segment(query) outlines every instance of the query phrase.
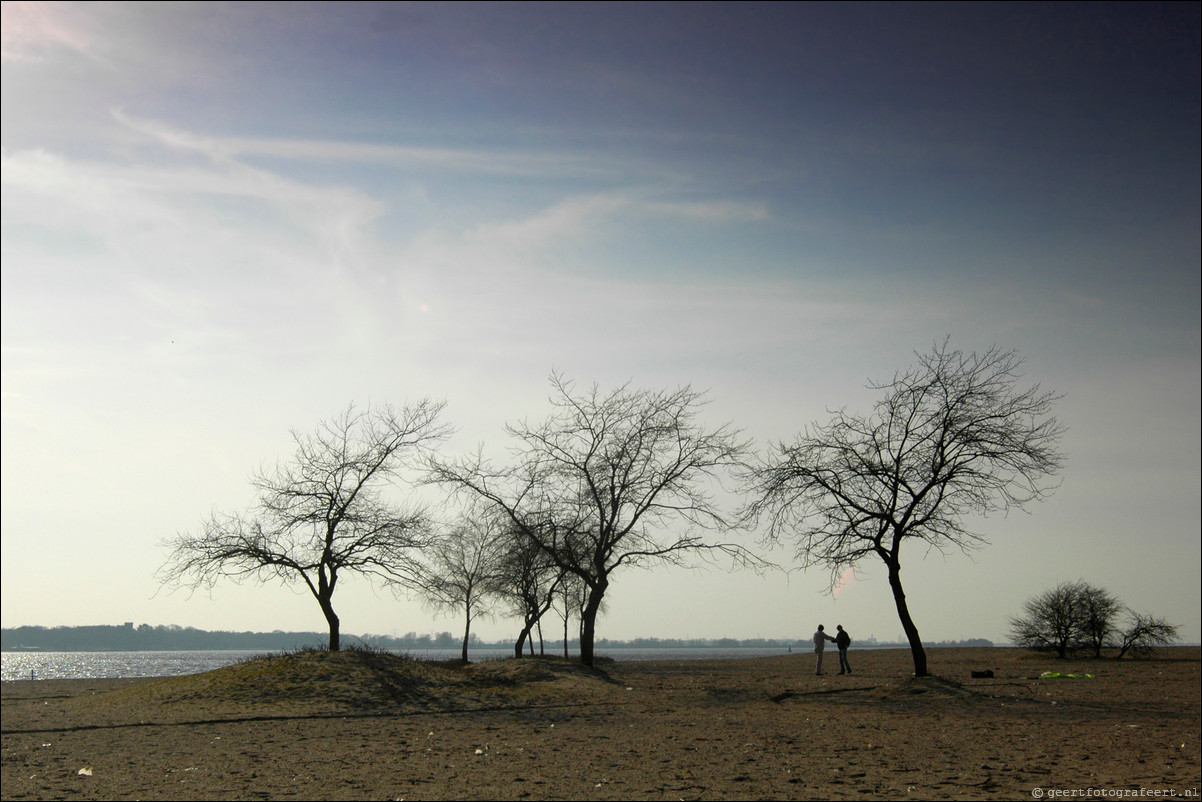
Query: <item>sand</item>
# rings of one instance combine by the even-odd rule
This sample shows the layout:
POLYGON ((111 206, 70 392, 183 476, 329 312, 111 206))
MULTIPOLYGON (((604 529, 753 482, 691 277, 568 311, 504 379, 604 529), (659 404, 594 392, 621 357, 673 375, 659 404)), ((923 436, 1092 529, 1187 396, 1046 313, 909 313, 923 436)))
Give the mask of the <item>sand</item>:
POLYGON ((291 655, 173 679, 3 682, 2 799, 902 799, 1031 799, 1094 789, 1094 798, 1115 798, 1119 793, 1198 795, 1200 774, 1201 649, 1178 646, 1147 660, 1062 660, 1013 649, 932 649, 929 653, 932 678, 913 679, 907 650, 851 650, 853 674, 814 676, 812 654, 740 660, 603 662, 596 670, 554 659, 503 660, 460 667, 425 664, 379 654, 291 655), (1091 679, 1039 679, 1045 670, 1093 674, 1091 679), (993 679, 972 679, 971 671, 993 670, 993 679))

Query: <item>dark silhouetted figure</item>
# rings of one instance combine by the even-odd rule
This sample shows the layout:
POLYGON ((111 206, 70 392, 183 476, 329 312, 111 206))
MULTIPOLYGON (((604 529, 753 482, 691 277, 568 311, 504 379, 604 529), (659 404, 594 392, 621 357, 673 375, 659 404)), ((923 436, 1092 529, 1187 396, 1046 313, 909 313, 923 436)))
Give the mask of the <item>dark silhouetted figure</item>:
POLYGON ((813 636, 815 652, 817 656, 816 667, 816 675, 822 675, 822 669, 824 650, 826 641, 835 641, 836 639, 828 635, 824 631, 824 626, 820 624, 813 636))
POLYGON ((847 654, 851 640, 849 634, 845 631, 841 625, 837 625, 837 635, 834 639, 839 653, 840 669, 839 674, 850 674, 851 672, 847 654))

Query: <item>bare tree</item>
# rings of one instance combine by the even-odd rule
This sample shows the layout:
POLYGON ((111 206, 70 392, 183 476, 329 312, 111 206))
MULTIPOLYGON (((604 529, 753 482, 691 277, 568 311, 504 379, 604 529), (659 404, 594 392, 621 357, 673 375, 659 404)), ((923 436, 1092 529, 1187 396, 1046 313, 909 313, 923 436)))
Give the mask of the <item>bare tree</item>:
POLYGON ((1082 646, 1091 650, 1095 657, 1101 657, 1101 650, 1110 644, 1116 627, 1116 620, 1123 607, 1122 603, 1107 590, 1093 586, 1087 583, 1080 583, 1080 640, 1082 646))
POLYGON ((1054 650, 1062 659, 1076 649, 1088 650, 1095 657, 1100 657, 1104 647, 1119 648, 1119 659, 1128 653, 1145 654, 1158 646, 1170 645, 1178 639, 1176 627, 1151 614, 1141 614, 1128 609, 1110 592, 1079 580, 1072 582, 1064 582, 1025 601, 1023 616, 1011 618, 1010 636, 1015 644, 1032 648, 1054 650), (1117 616, 1125 610, 1130 622, 1125 629, 1118 630, 1117 616))
POLYGON ((506 522, 501 520, 489 509, 477 504, 461 513, 455 522, 424 550, 421 592, 432 607, 452 611, 463 611, 464 629, 461 660, 468 663, 468 649, 472 622, 482 615, 489 614, 489 600, 497 594, 502 579, 503 531, 506 522))
POLYGON ((1081 644, 1086 638, 1085 632, 1089 616, 1087 597, 1091 588, 1082 581, 1064 582, 1025 601, 1022 616, 1010 618, 1010 637, 1014 644, 1030 648, 1054 650, 1060 658, 1066 657, 1069 651, 1081 644))
MULTIPOLYGON (((557 604, 554 606, 561 619, 563 626, 563 647, 565 659, 569 657, 569 625, 573 615, 576 615, 578 622, 582 621, 582 613, 587 603, 588 593, 588 588, 578 576, 570 574, 566 574, 558 589, 556 596, 557 604)), ((607 605, 603 601, 600 612, 605 612, 607 605)))
POLYGON ((514 645, 515 657, 522 657, 524 645, 528 642, 533 653, 533 632, 545 613, 550 609, 566 575, 540 547, 538 543, 513 526, 508 526, 505 531, 498 578, 493 591, 510 612, 521 619, 522 625, 514 645))
POLYGON ((915 540, 943 552, 953 548, 966 551, 984 544, 985 540, 965 527, 964 516, 1018 508, 1047 496, 1056 487, 1044 480, 1060 471, 1064 457, 1056 447, 1064 429, 1050 413, 1056 396, 1037 387, 1019 389, 1021 361, 1015 352, 992 348, 980 355, 950 349, 946 340, 927 354, 918 354, 918 364, 887 382, 868 385, 883 394, 868 417, 837 410, 829 423, 809 427, 791 444, 779 443, 773 455, 749 474, 749 520, 767 520, 766 543, 793 542, 801 566, 824 565, 830 569, 832 589, 840 572, 873 554, 885 564, 898 615, 911 648, 916 676, 926 676, 928 666, 919 633, 909 611, 901 578, 903 542, 915 540))
POLYGON ((292 433, 297 449, 291 461, 256 473, 250 482, 258 493, 258 501, 247 513, 214 513, 196 534, 186 533, 164 543, 170 552, 158 575, 165 586, 212 587, 219 579, 302 582, 318 603, 329 627, 329 650, 340 649, 340 622, 331 601, 342 573, 355 573, 403 583, 418 578, 415 552, 431 541, 430 521, 423 508, 398 506, 387 498, 384 490, 402 476, 403 471, 449 436, 450 427, 438 421, 445 404, 426 400, 399 410, 388 405, 360 410, 353 406, 319 425, 313 434, 292 433))
POLYGON ((730 526, 713 495, 713 486, 726 472, 743 464, 748 446, 730 426, 709 430, 697 419, 705 397, 688 386, 674 391, 635 390, 626 385, 604 395, 596 386, 582 392, 556 373, 551 376, 553 412, 541 425, 515 424, 506 428, 514 441, 515 465, 505 470, 495 470, 481 459, 434 464, 434 476, 488 500, 510 518, 516 530, 538 546, 558 568, 580 578, 589 590, 582 616, 581 661, 593 665, 596 617, 616 571, 623 568, 656 564, 683 564, 691 557, 719 552, 738 560, 756 559, 739 545, 707 542, 699 530, 723 530, 730 526))
POLYGON ((1164 619, 1148 614, 1129 611, 1130 622, 1127 628, 1120 633, 1119 653, 1116 657, 1121 658, 1129 652, 1135 655, 1145 655, 1158 646, 1168 646, 1179 640, 1178 627, 1170 624, 1164 619))

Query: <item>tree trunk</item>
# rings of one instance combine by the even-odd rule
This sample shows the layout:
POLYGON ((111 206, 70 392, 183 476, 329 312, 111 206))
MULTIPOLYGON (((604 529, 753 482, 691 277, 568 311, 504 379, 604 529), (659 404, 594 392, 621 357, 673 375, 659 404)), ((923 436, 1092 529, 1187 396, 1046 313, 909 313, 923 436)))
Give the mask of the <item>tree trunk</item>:
POLYGON ((591 587, 581 617, 580 659, 583 664, 592 667, 594 663, 594 642, 596 618, 600 607, 605 588, 605 584, 598 584, 597 586, 591 587))
POLYGON ((583 612, 580 645, 580 659, 583 664, 590 667, 594 665, 594 638, 596 610, 587 606, 583 612))
POLYGON ((468 654, 468 648, 471 616, 467 614, 465 624, 465 633, 463 637, 461 661, 465 664, 469 663, 468 654))
POLYGON ((914 677, 927 677, 927 664, 925 652, 922 645, 918 631, 910 615, 900 577, 900 565, 896 562, 888 562, 888 576, 899 617, 911 649, 914 665, 914 677))
MULTIPOLYGON (((329 640, 328 651, 335 652, 340 651, 340 622, 332 605, 332 598, 337 579, 336 569, 331 567, 327 576, 327 567, 326 556, 323 554, 323 562, 318 568, 318 587, 315 595, 328 625, 329 631, 329 640)), ((327 550, 329 540, 327 537, 327 550)))
POLYGON ((329 641, 328 650, 332 652, 336 652, 340 650, 340 621, 333 608, 330 598, 322 598, 319 602, 329 628, 329 641))
POLYGON ((526 624, 520 632, 515 644, 515 657, 520 659, 523 655, 523 647, 528 636, 530 636, 531 630, 531 626, 526 624))

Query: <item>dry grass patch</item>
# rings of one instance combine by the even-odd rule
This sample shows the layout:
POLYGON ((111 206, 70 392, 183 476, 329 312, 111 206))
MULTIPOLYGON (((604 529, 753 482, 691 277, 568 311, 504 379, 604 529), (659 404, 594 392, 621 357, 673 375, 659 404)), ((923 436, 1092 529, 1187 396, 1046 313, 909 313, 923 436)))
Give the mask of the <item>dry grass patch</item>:
POLYGON ((581 694, 594 694, 613 684, 604 671, 559 658, 505 659, 465 665, 456 661, 428 662, 390 653, 360 650, 334 652, 308 650, 264 656, 204 673, 147 680, 117 688, 56 701, 64 716, 84 714, 97 725, 210 721, 289 716, 374 715, 426 712, 450 712, 490 707, 550 705, 581 694))

